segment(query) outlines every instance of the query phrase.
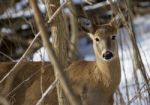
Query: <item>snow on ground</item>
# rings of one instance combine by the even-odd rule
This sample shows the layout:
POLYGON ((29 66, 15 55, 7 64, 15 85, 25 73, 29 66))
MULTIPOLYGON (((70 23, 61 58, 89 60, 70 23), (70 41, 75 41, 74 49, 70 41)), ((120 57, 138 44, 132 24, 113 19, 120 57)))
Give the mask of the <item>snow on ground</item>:
MULTIPOLYGON (((123 45, 123 49, 120 48, 119 52, 121 61, 122 73, 122 77, 121 81, 120 88, 123 93, 124 98, 126 99, 126 95, 125 80, 125 76, 127 77, 129 95, 130 99, 128 100, 130 100, 136 95, 138 95, 137 89, 135 85, 135 80, 132 61, 133 56, 131 55, 132 53, 132 48, 130 43, 128 42, 127 44, 126 40, 130 41, 127 35, 127 31, 123 29, 119 30, 125 34, 121 34, 120 37, 123 37, 123 41, 122 39, 123 45), (124 73, 125 71, 125 74, 124 73)), ((138 45, 141 55, 142 59, 146 69, 146 71, 149 77, 150 77, 150 15, 146 15, 148 16, 140 17, 136 18, 134 21, 134 26, 137 37, 137 41, 138 45)), ((146 89, 141 87, 143 87, 143 77, 141 75, 140 70, 137 70, 137 74, 139 78, 140 87, 138 88, 142 88, 142 90, 146 89)), ((131 104, 133 105, 149 105, 149 103, 144 103, 144 99, 140 102, 138 99, 131 104)), ((142 97, 144 97, 146 95, 144 92, 142 97)))

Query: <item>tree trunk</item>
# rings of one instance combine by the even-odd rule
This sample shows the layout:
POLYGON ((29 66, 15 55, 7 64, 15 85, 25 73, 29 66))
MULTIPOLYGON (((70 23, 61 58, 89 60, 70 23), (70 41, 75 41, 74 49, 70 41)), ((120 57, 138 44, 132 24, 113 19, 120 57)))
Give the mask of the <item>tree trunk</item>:
MULTIPOLYGON (((67 61, 68 57, 68 43, 67 39, 69 39, 67 28, 66 22, 63 14, 61 10, 57 15, 52 21, 50 26, 52 39, 52 44, 54 48, 56 55, 59 60, 59 62, 65 67, 63 68, 67 67, 68 63, 67 61)), ((60 1, 58 0, 45 0, 45 2, 47 9, 48 18, 50 19, 51 17, 54 13, 60 6, 60 1)), ((66 101, 60 85, 59 83, 57 86, 58 99, 59 105, 66 105, 66 101)))

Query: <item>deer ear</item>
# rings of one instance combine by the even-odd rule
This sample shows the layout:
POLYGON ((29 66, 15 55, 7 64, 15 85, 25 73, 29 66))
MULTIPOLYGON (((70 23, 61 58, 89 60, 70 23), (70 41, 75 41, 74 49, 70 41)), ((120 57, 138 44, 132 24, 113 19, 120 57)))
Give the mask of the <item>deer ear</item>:
POLYGON ((90 38, 93 39, 93 34, 91 33, 87 33, 90 38))
POLYGON ((115 26, 117 28, 119 25, 120 27, 121 21, 121 19, 119 15, 116 15, 110 22, 109 24, 112 26, 115 26))
POLYGON ((81 27, 84 31, 88 33, 91 32, 92 32, 93 27, 92 26, 92 22, 88 19, 84 17, 79 17, 78 21, 81 27))

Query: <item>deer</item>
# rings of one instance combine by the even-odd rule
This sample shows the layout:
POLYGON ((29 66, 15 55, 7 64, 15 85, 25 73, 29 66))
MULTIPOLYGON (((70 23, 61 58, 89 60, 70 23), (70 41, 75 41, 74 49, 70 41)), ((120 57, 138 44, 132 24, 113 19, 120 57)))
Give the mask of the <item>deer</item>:
POLYGON ((96 58, 96 60, 94 61, 83 61, 83 60, 72 63, 68 68, 69 70, 69 76, 72 83, 73 84, 71 84, 77 95, 81 98, 83 105, 113 105, 113 97, 114 93, 118 87, 120 82, 121 74, 120 62, 118 52, 117 42, 116 38, 118 17, 113 18, 108 24, 97 26, 92 25, 90 21, 88 20, 83 19, 81 23, 83 22, 82 27, 87 31, 91 33, 88 33, 93 42, 93 47, 96 58))
MULTIPOLYGON (((100 26, 96 26, 92 25, 90 21, 83 19, 81 19, 85 21, 83 22, 82 20, 83 25, 82 26, 84 29, 88 34, 90 38, 93 42, 93 47, 96 58, 96 60, 94 61, 89 61, 79 60, 75 61, 68 66, 64 71, 67 75, 69 79, 69 83, 73 89, 74 92, 79 101, 84 105, 113 105, 114 101, 113 96, 119 85, 121 76, 120 60, 119 59, 117 43, 116 37, 117 31, 116 23, 116 19, 114 19, 107 24, 102 25, 100 26)), ((14 88, 18 86, 18 84, 22 82, 20 81, 25 81, 26 78, 32 75, 33 75, 30 79, 30 80, 25 83, 14 91, 9 94, 9 98, 10 100, 13 96, 14 102, 13 100, 14 105, 35 105, 38 100, 41 96, 42 95, 42 91, 45 91, 48 86, 55 80, 54 72, 53 71, 53 67, 50 63, 46 62, 47 63, 37 62, 23 62, 24 64, 20 71, 15 78, 15 80, 12 87, 14 88), (41 80, 41 76, 42 78, 42 83, 41 80)), ((46 97, 42 105, 58 105, 57 98, 57 94, 55 89, 54 92, 46 97)), ((3 62, 5 63, 0 63, 0 80, 15 64, 16 63, 9 62, 3 62)))

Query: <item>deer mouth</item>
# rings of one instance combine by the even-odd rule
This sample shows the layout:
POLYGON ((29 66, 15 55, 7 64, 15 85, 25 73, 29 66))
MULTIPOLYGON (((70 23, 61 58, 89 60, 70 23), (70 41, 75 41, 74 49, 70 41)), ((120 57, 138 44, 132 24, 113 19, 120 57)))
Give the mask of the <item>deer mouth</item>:
POLYGON ((103 53, 102 57, 104 58, 102 59, 109 60, 107 61, 111 60, 114 56, 112 52, 108 51, 104 52, 106 53, 103 53))

